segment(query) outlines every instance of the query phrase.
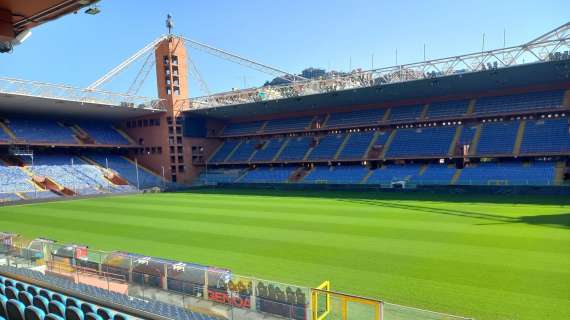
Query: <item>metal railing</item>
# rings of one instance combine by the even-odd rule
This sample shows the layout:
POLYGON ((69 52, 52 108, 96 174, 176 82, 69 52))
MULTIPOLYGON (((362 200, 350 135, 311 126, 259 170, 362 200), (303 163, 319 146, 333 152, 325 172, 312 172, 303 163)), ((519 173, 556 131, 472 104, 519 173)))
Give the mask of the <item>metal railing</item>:
POLYGON ((436 79, 440 77, 484 71, 540 62, 570 60, 570 22, 560 27, 528 43, 517 46, 450 57, 414 63, 399 65, 364 71, 360 70, 353 71, 347 74, 333 73, 326 78, 291 82, 283 85, 267 86, 233 91, 188 99, 187 109, 198 109, 259 102, 334 92, 425 79, 436 79))
POLYGON ((159 99, 113 92, 95 89, 84 89, 65 85, 10 78, 0 77, 0 93, 6 94, 28 96, 41 98, 65 100, 81 103, 88 103, 130 108, 161 111, 166 109, 166 105, 164 100, 159 99))

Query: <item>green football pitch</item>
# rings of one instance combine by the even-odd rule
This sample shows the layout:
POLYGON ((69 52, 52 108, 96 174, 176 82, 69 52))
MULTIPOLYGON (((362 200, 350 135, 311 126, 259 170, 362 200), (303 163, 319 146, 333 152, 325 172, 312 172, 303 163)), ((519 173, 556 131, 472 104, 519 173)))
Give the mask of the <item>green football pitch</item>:
POLYGON ((570 319, 570 197, 431 195, 425 194, 210 190, 192 192, 112 197, 4 207, 0 208, 0 230, 16 232, 29 239, 40 236, 68 242, 89 244, 93 248, 108 250, 114 249, 229 268, 237 273, 313 287, 325 280, 331 280, 335 290, 382 299, 390 302, 481 319, 570 319))

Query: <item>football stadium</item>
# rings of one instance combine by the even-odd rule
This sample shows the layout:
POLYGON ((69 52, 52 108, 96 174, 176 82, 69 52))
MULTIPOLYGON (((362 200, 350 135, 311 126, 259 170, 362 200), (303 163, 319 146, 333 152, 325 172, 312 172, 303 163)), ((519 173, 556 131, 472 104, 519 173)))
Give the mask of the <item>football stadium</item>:
MULTIPOLYGON (((428 59, 418 62, 343 71, 313 67, 294 73, 178 33, 173 16, 184 20, 184 11, 165 14, 160 37, 147 36, 146 44, 113 62, 115 66, 86 87, 18 79, 0 71, 0 320, 117 320, 121 319, 186 320, 260 319, 333 320, 570 319, 570 22, 533 31, 525 42, 496 49, 483 47, 481 51, 428 59), (265 74, 266 82, 220 92, 210 91, 195 59, 202 53, 265 74), (128 73, 129 90, 107 90, 105 86, 128 73), (157 95, 139 94, 150 83, 157 95), (200 87, 205 94, 193 92, 194 87, 200 87)), ((42 38, 31 33, 64 20, 69 28, 88 19, 105 19, 107 0, 0 1, 0 67, 5 56, 24 54, 26 45, 42 38)), ((50 45, 56 46, 70 30, 60 29, 50 45)))

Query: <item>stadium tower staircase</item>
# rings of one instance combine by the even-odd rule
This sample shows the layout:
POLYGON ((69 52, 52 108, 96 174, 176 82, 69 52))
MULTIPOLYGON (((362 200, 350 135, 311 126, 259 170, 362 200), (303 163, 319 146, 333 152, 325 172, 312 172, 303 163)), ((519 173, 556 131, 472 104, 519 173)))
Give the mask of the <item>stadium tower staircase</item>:
POLYGON ((476 132, 471 142, 469 151, 469 155, 473 156, 476 155, 477 151, 478 144, 481 136, 482 126, 482 125, 480 122, 477 126, 476 132))
POLYGON ((516 156, 520 155, 520 152, 523 139, 525 131, 526 125, 526 120, 521 120, 518 128, 515 143, 513 150, 513 155, 516 156))
POLYGON ((128 181, 119 175, 104 167, 102 165, 95 161, 89 158, 84 156, 80 156, 79 158, 86 163, 93 165, 100 169, 104 178, 112 184, 116 186, 120 186, 129 185, 128 181))
POLYGON ((570 89, 569 89, 567 90, 566 90, 564 95, 563 102, 563 106, 570 107, 570 89))
POLYGON ((53 180, 49 177, 45 176, 41 176, 33 175, 32 181, 35 185, 43 190, 48 190, 53 192, 61 196, 76 196, 75 192, 67 187, 59 184, 53 180))
POLYGON ((388 108, 384 114, 383 119, 382 117, 381 122, 388 122, 391 115, 391 108, 388 108))
POLYGON ((396 135, 396 133, 398 129, 394 129, 390 134, 390 135, 385 144, 382 151, 380 158, 385 159, 390 146, 396 135))
POLYGON ((314 169, 306 170, 305 167, 300 167, 293 171, 289 178, 288 179, 289 182, 294 183, 299 182, 313 170, 314 169))
POLYGON ((463 130, 463 125, 460 125, 456 127, 456 131, 453 138, 448 151, 448 156, 451 157, 455 156, 456 154, 457 149, 459 140, 462 132, 463 130))
POLYGON ((78 140, 80 144, 95 144, 95 140, 84 130, 83 130, 79 125, 75 124, 69 127, 72 131, 76 140, 78 140))
POLYGON ((137 142, 125 132, 121 129, 118 128, 114 126, 111 126, 111 128, 117 132, 122 136, 132 145, 136 145, 137 143, 137 142))
POLYGON ((380 131, 376 131, 367 148, 365 153, 364 154, 366 159, 377 159, 379 158, 379 154, 374 154, 375 152, 373 148, 375 145, 381 133, 380 131))
POLYGON ((421 164, 420 170, 418 174, 419 177, 423 176, 426 171, 427 170, 429 165, 427 164, 423 164, 422 166, 421 164))
POLYGON ((340 146, 339 147, 333 158, 335 160, 337 160, 340 155, 347 144, 348 140, 349 141, 351 134, 352 133, 347 133, 349 134, 346 134, 344 139, 340 146))
POLYGON ((560 161, 556 163, 555 169, 555 173, 554 184, 557 185, 562 185, 564 182, 564 177, 566 170, 566 165, 565 161, 560 161))
POLYGON ((17 138, 14 132, 2 121, 0 121, 0 130, 2 130, 13 140, 17 140, 17 138))
POLYGON ((322 126, 322 128, 326 127, 327 123, 331 116, 331 114, 329 113, 327 113, 324 120, 323 120, 321 128, 322 126))
POLYGON ((431 104, 425 104, 423 107, 422 111, 420 115, 420 120, 425 120, 427 116, 430 105, 431 104))
POLYGON ((262 133, 264 130, 268 123, 268 121, 264 121, 261 126, 256 132, 258 133, 262 133))
POLYGON ((476 99, 471 99, 469 102, 468 109, 467 107, 466 115, 470 115, 474 113, 475 109, 476 101, 476 99))
POLYGON ((245 141, 246 140, 240 140, 239 142, 228 154, 221 162, 226 162, 230 159, 231 159, 233 155, 240 147, 245 141))
MULTIPOLYGON (((360 184, 366 184, 368 180, 373 173, 373 171, 372 170, 368 170, 368 172, 366 174, 360 182, 360 184)), ((380 168, 379 168, 376 170, 380 170, 380 168)))
POLYGON ((292 139, 296 137, 293 137, 289 138, 283 138, 286 139, 282 144, 278 151, 276 153, 272 161, 276 161, 279 157, 280 155, 286 147, 290 141, 292 139))
POLYGON ((456 170, 451 180, 450 184, 452 185, 456 185, 460 178, 462 173, 462 169, 456 169, 456 170))

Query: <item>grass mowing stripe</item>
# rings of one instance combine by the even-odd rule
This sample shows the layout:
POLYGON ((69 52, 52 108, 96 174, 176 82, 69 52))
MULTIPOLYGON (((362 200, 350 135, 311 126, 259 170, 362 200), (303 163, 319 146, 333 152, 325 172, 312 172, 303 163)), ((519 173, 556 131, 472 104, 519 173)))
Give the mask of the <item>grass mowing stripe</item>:
POLYGON ((480 319, 568 319, 570 314, 570 277, 567 272, 561 272, 570 262, 570 228, 568 199, 551 197, 471 196, 451 196, 412 194, 287 192, 261 191, 249 192, 224 190, 225 195, 218 191, 132 196, 35 205, 24 207, 0 208, 0 224, 3 228, 32 236, 42 235, 75 242, 84 240, 93 247, 114 248, 228 267, 240 272, 311 285, 327 278, 333 280, 335 288, 425 308, 474 316, 480 319))
MULTIPOLYGON (((301 245, 312 244, 316 240, 324 244, 335 243, 335 247, 346 249, 358 248, 379 254, 386 254, 397 252, 402 255, 425 257, 437 256, 447 261, 462 261, 496 266, 570 273, 570 261, 564 261, 565 254, 515 249, 505 249, 497 247, 484 247, 457 242, 449 243, 425 241, 414 239, 412 234, 408 235, 404 234, 396 239, 364 236, 359 233, 349 234, 323 232, 309 229, 293 228, 286 228, 279 224, 253 223, 243 224, 233 221, 226 220, 222 223, 214 220, 187 219, 183 220, 177 220, 170 216, 166 218, 153 217, 146 215, 135 220, 128 216, 124 216, 114 218, 115 223, 127 224, 133 227, 150 227, 160 225, 164 225, 173 230, 184 230, 188 232, 198 232, 209 233, 213 236, 223 229, 225 235, 232 236, 248 235, 249 237, 261 240, 269 239, 285 241, 301 245), (503 256, 501 260, 487 259, 488 256, 503 256), (462 255, 458 256, 459 251, 462 255)), ((103 213, 99 211, 88 211, 80 219, 86 224, 93 222, 108 222, 110 213, 103 213)), ((43 209, 41 216, 67 218, 68 214, 65 210, 52 209, 43 209)))

